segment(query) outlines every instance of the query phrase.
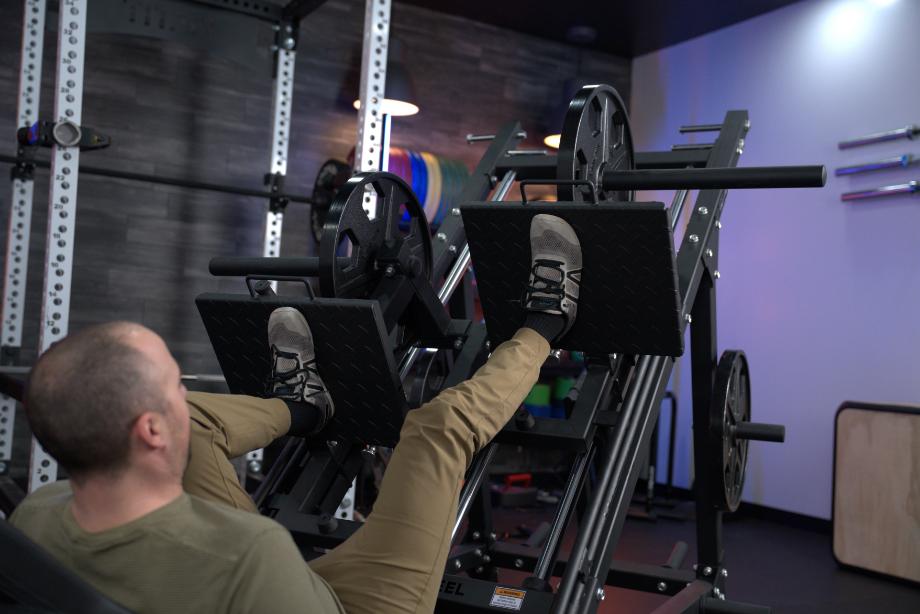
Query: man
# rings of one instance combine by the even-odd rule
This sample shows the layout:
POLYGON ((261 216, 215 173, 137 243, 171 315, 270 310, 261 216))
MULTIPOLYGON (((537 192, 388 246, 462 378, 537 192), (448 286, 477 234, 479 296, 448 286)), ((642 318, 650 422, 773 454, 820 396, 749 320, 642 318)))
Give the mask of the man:
POLYGON ((572 227, 555 216, 537 215, 531 225, 532 271, 523 296, 528 317, 513 339, 501 345, 472 378, 408 414, 372 513, 359 531, 337 548, 306 566, 288 532, 276 522, 252 513, 254 505, 239 485, 228 459, 265 445, 282 434, 306 435, 321 428, 335 410, 317 370, 311 334, 301 314, 292 308, 277 309, 269 320, 269 339, 274 360, 273 389, 277 398, 267 399, 185 392, 178 367, 160 337, 137 324, 115 323, 93 327, 72 335, 45 353, 34 367, 27 395, 27 414, 37 438, 70 474, 71 480, 46 486, 29 496, 13 514, 12 522, 102 592, 134 612, 220 612, 411 613, 432 611, 448 554, 462 480, 474 454, 487 444, 511 417, 535 382, 552 342, 566 333, 575 319, 581 264, 581 250, 572 227))

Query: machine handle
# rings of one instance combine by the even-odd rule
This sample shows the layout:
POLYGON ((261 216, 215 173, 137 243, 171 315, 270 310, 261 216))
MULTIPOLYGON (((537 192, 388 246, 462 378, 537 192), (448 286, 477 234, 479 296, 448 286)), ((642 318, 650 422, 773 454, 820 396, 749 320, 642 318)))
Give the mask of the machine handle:
POLYGON ((785 438, 785 427, 781 425, 747 422, 740 422, 733 427, 734 437, 742 439, 783 443, 785 438))
POLYGON ((805 166, 679 169, 660 169, 621 171, 604 172, 602 182, 605 191, 670 189, 735 189, 824 187, 826 180, 826 168, 821 165, 805 166))
POLYGON ((259 294, 253 287, 252 282, 260 280, 282 281, 303 283, 311 300, 316 298, 315 294, 307 279, 302 277, 290 276, 266 275, 247 275, 245 279, 247 287, 252 298, 256 298, 259 294))
POLYGON ((595 187, 591 182, 584 180, 566 180, 535 179, 531 180, 524 180, 520 181, 520 188, 523 205, 528 203, 525 190, 526 185, 570 185, 581 186, 589 188, 592 204, 598 204, 595 187))

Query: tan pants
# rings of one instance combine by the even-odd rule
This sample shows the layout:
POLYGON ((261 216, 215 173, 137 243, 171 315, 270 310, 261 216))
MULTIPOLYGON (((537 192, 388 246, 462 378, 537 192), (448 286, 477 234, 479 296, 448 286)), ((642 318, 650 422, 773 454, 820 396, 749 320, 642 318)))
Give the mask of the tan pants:
MULTIPOLYGON (((310 567, 330 584, 349 614, 432 613, 448 555, 462 481, 474 454, 483 448, 510 419, 536 381, 550 347, 544 338, 530 329, 521 329, 511 340, 501 345, 471 379, 450 389, 407 416, 373 510, 364 525, 338 548, 311 562, 310 567)), ((266 445, 289 429, 290 415, 283 401, 232 395, 188 393, 192 422, 191 456, 184 483, 187 492, 255 512, 254 503, 241 487, 229 459, 266 445)))

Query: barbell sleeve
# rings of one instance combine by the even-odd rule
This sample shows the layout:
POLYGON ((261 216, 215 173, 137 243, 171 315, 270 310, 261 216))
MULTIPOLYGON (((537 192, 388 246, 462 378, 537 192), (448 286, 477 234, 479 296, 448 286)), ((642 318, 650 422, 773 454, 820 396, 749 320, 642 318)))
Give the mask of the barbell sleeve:
MULTIPOLYGON (((275 275, 294 277, 310 277, 319 275, 319 257, 216 257, 209 262, 209 271, 214 276, 275 275)), ((340 266, 346 266, 351 259, 340 257, 339 262, 340 266)))
POLYGON ((744 189, 767 188, 799 188, 824 187, 826 180, 826 168, 820 165, 794 166, 682 169, 660 169, 621 171, 611 171, 603 174, 602 183, 604 191, 672 189, 744 189))

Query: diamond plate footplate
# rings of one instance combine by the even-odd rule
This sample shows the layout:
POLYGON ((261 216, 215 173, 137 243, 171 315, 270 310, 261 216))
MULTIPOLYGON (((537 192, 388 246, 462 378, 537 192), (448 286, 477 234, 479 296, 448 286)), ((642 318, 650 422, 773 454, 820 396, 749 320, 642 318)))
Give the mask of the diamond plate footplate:
POLYGON ((501 203, 470 203, 460 207, 471 251, 473 266, 492 347, 511 337, 525 319, 521 298, 530 270, 531 257, 529 230, 532 217, 540 212, 558 215, 570 223, 581 241, 584 263, 577 317, 574 326, 558 346, 562 349, 601 354, 618 353, 678 356, 683 354, 683 337, 680 331, 679 293, 673 242, 666 211, 662 203, 603 203, 595 205, 568 203, 505 202, 501 203))
POLYGON ((304 298, 283 296, 252 298, 247 295, 203 294, 195 300, 231 392, 265 397, 265 384, 272 368, 267 337, 267 325, 270 314, 276 307, 293 306, 303 313, 311 329, 316 347, 318 370, 335 402, 335 416, 321 436, 392 447, 396 443, 407 408, 405 397, 397 377, 392 348, 383 325, 377 302, 373 301, 304 298))

